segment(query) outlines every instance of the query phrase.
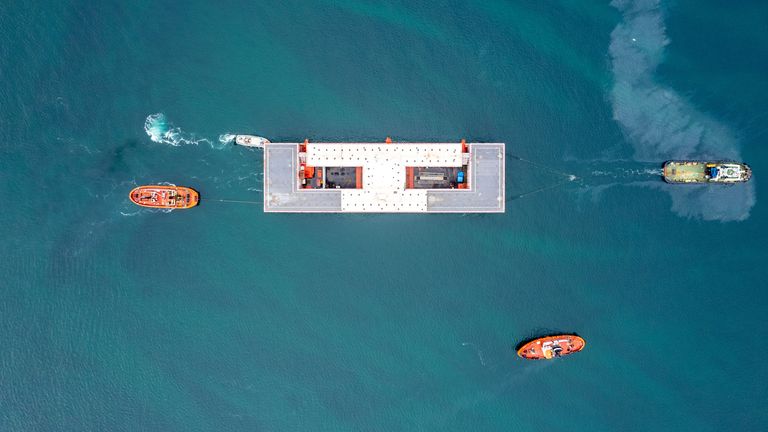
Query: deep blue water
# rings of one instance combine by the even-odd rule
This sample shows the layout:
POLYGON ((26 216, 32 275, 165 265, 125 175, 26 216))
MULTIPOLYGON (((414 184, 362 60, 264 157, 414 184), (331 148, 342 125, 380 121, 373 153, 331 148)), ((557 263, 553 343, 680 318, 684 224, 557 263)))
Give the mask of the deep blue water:
POLYGON ((0 431, 254 431, 567 430, 571 431, 762 430, 768 422, 766 293, 766 209, 762 195, 768 166, 768 81, 768 3, 634 0, 607 2, 378 2, 366 1, 165 2, 6 2, 0 5, 0 329, 0 431), (216 198, 261 202, 261 153, 220 143, 218 136, 235 132, 257 133, 275 140, 323 140, 484 141, 507 142, 507 213, 495 215, 264 215, 260 205, 223 203, 216 198), (750 184, 724 188, 670 187, 657 178, 661 162, 675 157, 744 159, 756 172, 750 184), (127 192, 136 185, 164 181, 196 187, 204 198, 199 209, 169 213, 141 210, 128 203, 127 192), (583 353, 552 362, 525 362, 512 349, 521 339, 557 331, 580 333, 589 343, 583 353), (150 126, 171 134, 154 142, 144 129, 149 115, 150 126), (514 157, 579 177, 556 187, 565 177, 514 157))

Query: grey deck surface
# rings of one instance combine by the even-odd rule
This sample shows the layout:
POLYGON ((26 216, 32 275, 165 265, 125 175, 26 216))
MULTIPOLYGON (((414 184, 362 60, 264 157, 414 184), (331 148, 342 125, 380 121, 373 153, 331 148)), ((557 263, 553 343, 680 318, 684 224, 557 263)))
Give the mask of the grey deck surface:
MULTIPOLYGON (((505 212, 505 194, 504 143, 484 143, 482 144, 469 144, 471 160, 468 174, 472 190, 427 190, 427 213, 464 213, 505 212)), ((300 190, 298 184, 298 143, 269 143, 264 150, 264 212, 342 212, 342 190, 300 190)))
POLYGON ((341 190, 298 190, 298 143, 271 143, 264 148, 264 165, 265 169, 264 184, 264 212, 341 212, 341 190))
POLYGON ((470 144, 471 161, 470 166, 470 182, 471 190, 428 190, 428 212, 460 212, 464 213, 487 212, 505 212, 505 198, 504 143, 495 144, 470 144))

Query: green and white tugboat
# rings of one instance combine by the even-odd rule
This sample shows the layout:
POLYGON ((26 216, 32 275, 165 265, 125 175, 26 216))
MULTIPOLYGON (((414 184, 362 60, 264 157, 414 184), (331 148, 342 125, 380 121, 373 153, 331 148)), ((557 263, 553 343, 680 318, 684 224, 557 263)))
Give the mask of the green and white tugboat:
POLYGON ((666 182, 671 183, 690 183, 694 184, 703 183, 720 183, 729 184, 749 181, 751 174, 751 170, 749 166, 742 163, 721 161, 717 162, 695 161, 666 161, 663 166, 663 177, 666 182))

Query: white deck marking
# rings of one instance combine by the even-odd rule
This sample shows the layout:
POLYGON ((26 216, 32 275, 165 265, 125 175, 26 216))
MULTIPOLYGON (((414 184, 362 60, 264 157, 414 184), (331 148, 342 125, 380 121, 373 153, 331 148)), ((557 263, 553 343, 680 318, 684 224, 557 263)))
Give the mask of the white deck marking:
POLYGON ((307 147, 307 164, 311 166, 362 167, 363 182, 362 189, 342 189, 341 203, 343 212, 427 212, 427 189, 406 189, 406 167, 462 167, 462 145, 455 143, 383 144, 309 143, 307 147))
POLYGON ((461 143, 307 143, 307 151, 300 156, 311 167, 362 167, 362 189, 302 189, 299 180, 299 143, 270 143, 264 149, 264 212, 316 213, 356 212, 375 213, 496 213, 505 211, 504 186, 505 173, 504 164, 505 145, 501 143, 468 143, 469 153, 462 153, 461 143), (465 175, 469 189, 406 189, 406 167, 460 167, 468 164, 465 175))

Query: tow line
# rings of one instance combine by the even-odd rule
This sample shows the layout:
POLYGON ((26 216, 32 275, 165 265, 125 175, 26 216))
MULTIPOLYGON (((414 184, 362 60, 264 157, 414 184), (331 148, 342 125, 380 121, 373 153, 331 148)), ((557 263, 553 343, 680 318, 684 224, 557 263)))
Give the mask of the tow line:
POLYGON ((205 199, 205 201, 224 202, 229 203, 233 203, 254 204, 263 204, 263 202, 261 201, 253 201, 239 200, 219 199, 205 199))
POLYGON ((537 163, 512 154, 507 154, 510 158, 524 162, 536 167, 546 170, 553 173, 561 175, 567 177, 574 179, 568 181, 572 181, 579 178, 574 175, 563 172, 550 167, 543 164, 537 163))
MULTIPOLYGON (((537 163, 515 155, 507 154, 512 159, 520 161, 561 176, 567 177, 567 179, 557 183, 532 190, 512 196, 506 199, 507 202, 525 197, 534 194, 557 188, 558 187, 577 180, 579 179, 579 177, 550 167, 543 164, 537 163)), ((205 201, 248 204, 261 205, 263 201, 234 200, 227 199, 205 199, 205 201)))
POLYGON ((526 196, 541 192, 547 191, 577 180, 580 178, 575 175, 566 173, 542 164, 534 162, 524 158, 511 154, 507 154, 508 157, 529 164, 533 166, 567 178, 567 179, 552 185, 542 187, 513 196, 506 199, 507 202, 525 197, 526 196))

